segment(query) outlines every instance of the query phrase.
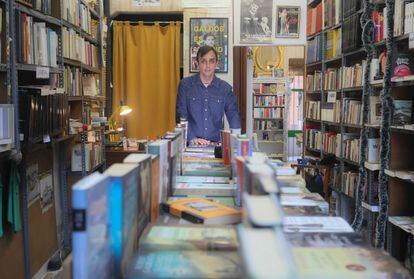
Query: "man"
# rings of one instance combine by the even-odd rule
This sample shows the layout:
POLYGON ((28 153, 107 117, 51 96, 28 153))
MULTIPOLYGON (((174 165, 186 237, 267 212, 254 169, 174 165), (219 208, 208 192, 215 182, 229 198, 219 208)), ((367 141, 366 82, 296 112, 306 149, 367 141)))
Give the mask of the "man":
POLYGON ((188 119, 188 140, 191 145, 208 145, 214 142, 220 141, 220 130, 223 129, 223 116, 226 114, 230 127, 235 132, 239 132, 241 126, 239 113, 237 108, 236 99, 229 84, 215 76, 215 72, 218 58, 216 50, 212 47, 207 45, 199 48, 197 55, 197 61, 200 72, 197 74, 183 79, 179 82, 177 101, 176 105, 177 119, 184 118, 188 119))

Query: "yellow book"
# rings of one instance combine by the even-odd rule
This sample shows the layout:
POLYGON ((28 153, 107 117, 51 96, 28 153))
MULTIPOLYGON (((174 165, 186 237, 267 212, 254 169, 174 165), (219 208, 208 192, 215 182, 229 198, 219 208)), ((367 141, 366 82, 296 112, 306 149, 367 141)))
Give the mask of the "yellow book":
POLYGON ((230 207, 224 206, 218 203, 202 198, 190 198, 173 201, 169 201, 166 206, 166 210, 171 214, 177 217, 182 218, 194 223, 209 224, 230 224, 237 223, 241 222, 241 211, 235 209, 230 207))

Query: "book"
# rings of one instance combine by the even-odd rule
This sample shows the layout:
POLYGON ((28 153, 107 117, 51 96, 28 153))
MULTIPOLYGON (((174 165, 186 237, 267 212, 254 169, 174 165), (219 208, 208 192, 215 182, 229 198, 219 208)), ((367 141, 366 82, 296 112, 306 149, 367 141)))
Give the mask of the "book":
POLYGON ((319 232, 311 233, 308 232, 304 233, 290 233, 286 235, 287 238, 291 245, 295 247, 341 247, 345 248, 352 247, 368 247, 368 244, 362 236, 361 234, 349 232, 345 233, 331 233, 319 232))
POLYGON ((242 264, 238 252, 232 251, 187 251, 168 250, 164 251, 155 251, 145 252, 137 254, 130 266, 127 273, 124 278, 128 279, 143 278, 152 278, 156 277, 163 278, 240 278, 242 275, 242 264))
POLYGON ((229 178, 225 177, 205 177, 199 176, 201 177, 193 176, 177 176, 176 178, 176 182, 179 183, 187 183, 206 184, 226 184, 230 183, 230 182, 229 178))
POLYGON ((241 220, 241 213, 240 211, 203 198, 190 198, 182 200, 171 201, 164 205, 164 210, 177 217, 183 218, 190 221, 194 223, 209 224, 230 224, 239 223, 241 220))
POLYGON ((230 137, 231 131, 229 130, 222 130, 221 133, 221 142, 222 152, 222 156, 224 160, 224 164, 228 166, 230 165, 230 137))
POLYGON ((280 198, 282 207, 283 206, 316 206, 320 207, 323 212, 328 213, 328 208, 329 206, 327 202, 317 193, 306 193, 304 194, 281 194, 281 198, 280 198))
POLYGON ((212 197, 201 195, 194 196, 188 195, 190 196, 179 196, 169 197, 167 201, 167 202, 172 201, 181 200, 189 198, 203 198, 220 204, 226 206, 234 208, 236 208, 235 198, 233 197, 212 197))
POLYGON ((208 226, 210 227, 204 227, 188 225, 174 225, 168 226, 152 225, 147 228, 140 240, 139 251, 151 251, 176 250, 180 251, 187 250, 214 251, 221 250, 226 251, 237 250, 239 246, 236 231, 233 227, 222 226, 218 227, 208 226))
POLYGON ((156 155, 152 155, 151 158, 152 158, 151 167, 151 212, 150 217, 151 215, 150 221, 154 224, 157 220, 159 215, 160 209, 159 194, 160 184, 160 156, 156 155))
POLYGON ((368 138, 367 160, 367 162, 372 163, 379 163, 379 157, 380 142, 380 138, 368 138))
POLYGON ((305 232, 303 233, 312 232, 322 232, 341 233, 354 232, 350 225, 341 217, 317 216, 288 216, 284 218, 284 231, 288 233, 293 232, 305 232))
POLYGON ((399 126, 412 123, 412 100, 394 100, 394 106, 392 122, 394 126, 399 126))
POLYGON ((109 182, 109 178, 99 173, 93 173, 76 183, 72 188, 73 229, 72 236, 73 269, 73 277, 83 279, 95 277, 100 278, 110 278, 112 270, 111 261, 111 254, 108 229, 109 199, 108 192, 109 182))
POLYGON ((263 196, 255 195, 250 195, 244 192, 244 202, 247 213, 248 219, 253 226, 258 227, 272 227, 281 226, 283 222, 283 213, 278 200, 274 195, 261 195, 263 196))
POLYGON ((135 164, 121 164, 117 163, 112 165, 103 173, 110 178, 109 190, 108 194, 109 198, 109 209, 110 237, 111 249, 113 254, 114 276, 119 278, 123 275, 129 265, 134 253, 138 247, 139 232, 145 228, 138 228, 138 219, 139 181, 139 167, 135 164))
POLYGON ((154 205, 151 203, 152 199, 152 195, 156 195, 158 193, 152 193, 152 188, 151 167, 152 159, 151 155, 147 154, 139 154, 135 153, 127 156, 123 161, 126 164, 134 164, 138 165, 139 170, 138 185, 138 224, 139 235, 141 235, 143 231, 151 219, 151 212, 156 211, 156 208, 159 208, 158 202, 154 205), (155 208, 152 209, 153 205, 155 208))
POLYGON ((148 143, 148 154, 159 155, 160 160, 159 177, 159 195, 158 193, 160 203, 166 201, 168 196, 168 188, 170 183, 168 174, 169 170, 168 147, 168 140, 158 140, 153 142, 148 143))
POLYGON ((181 183, 177 182, 175 187, 173 191, 174 196, 189 196, 187 195, 196 196, 196 195, 211 196, 231 197, 235 196, 236 186, 229 184, 219 184, 215 183, 211 184, 203 183, 204 184, 188 183, 181 183))
POLYGON ((412 234, 414 231, 414 218, 409 216, 390 216, 389 218, 389 222, 400 228, 406 232, 412 234))

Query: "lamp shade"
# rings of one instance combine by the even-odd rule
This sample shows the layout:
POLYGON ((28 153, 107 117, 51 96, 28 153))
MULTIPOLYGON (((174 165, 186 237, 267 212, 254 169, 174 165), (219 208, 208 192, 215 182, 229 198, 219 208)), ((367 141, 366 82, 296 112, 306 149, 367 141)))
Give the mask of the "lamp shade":
POLYGON ((131 108, 127 105, 122 105, 120 109, 120 113, 119 114, 123 116, 129 114, 131 111, 132 113, 132 108, 131 108))

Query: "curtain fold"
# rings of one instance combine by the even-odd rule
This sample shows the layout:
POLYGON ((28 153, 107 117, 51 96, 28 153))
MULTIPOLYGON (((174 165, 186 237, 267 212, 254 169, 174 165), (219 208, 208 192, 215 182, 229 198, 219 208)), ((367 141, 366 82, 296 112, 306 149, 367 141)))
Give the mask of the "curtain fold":
POLYGON ((148 137, 153 138, 165 135, 166 131, 171 130, 175 127, 175 105, 180 73, 179 53, 180 47, 180 24, 172 22, 166 26, 161 26, 157 23, 149 26, 140 22, 137 26, 127 22, 115 22, 113 28, 113 96, 112 103, 114 112, 122 100, 134 110, 128 115, 124 119, 127 136, 142 139, 148 137))

